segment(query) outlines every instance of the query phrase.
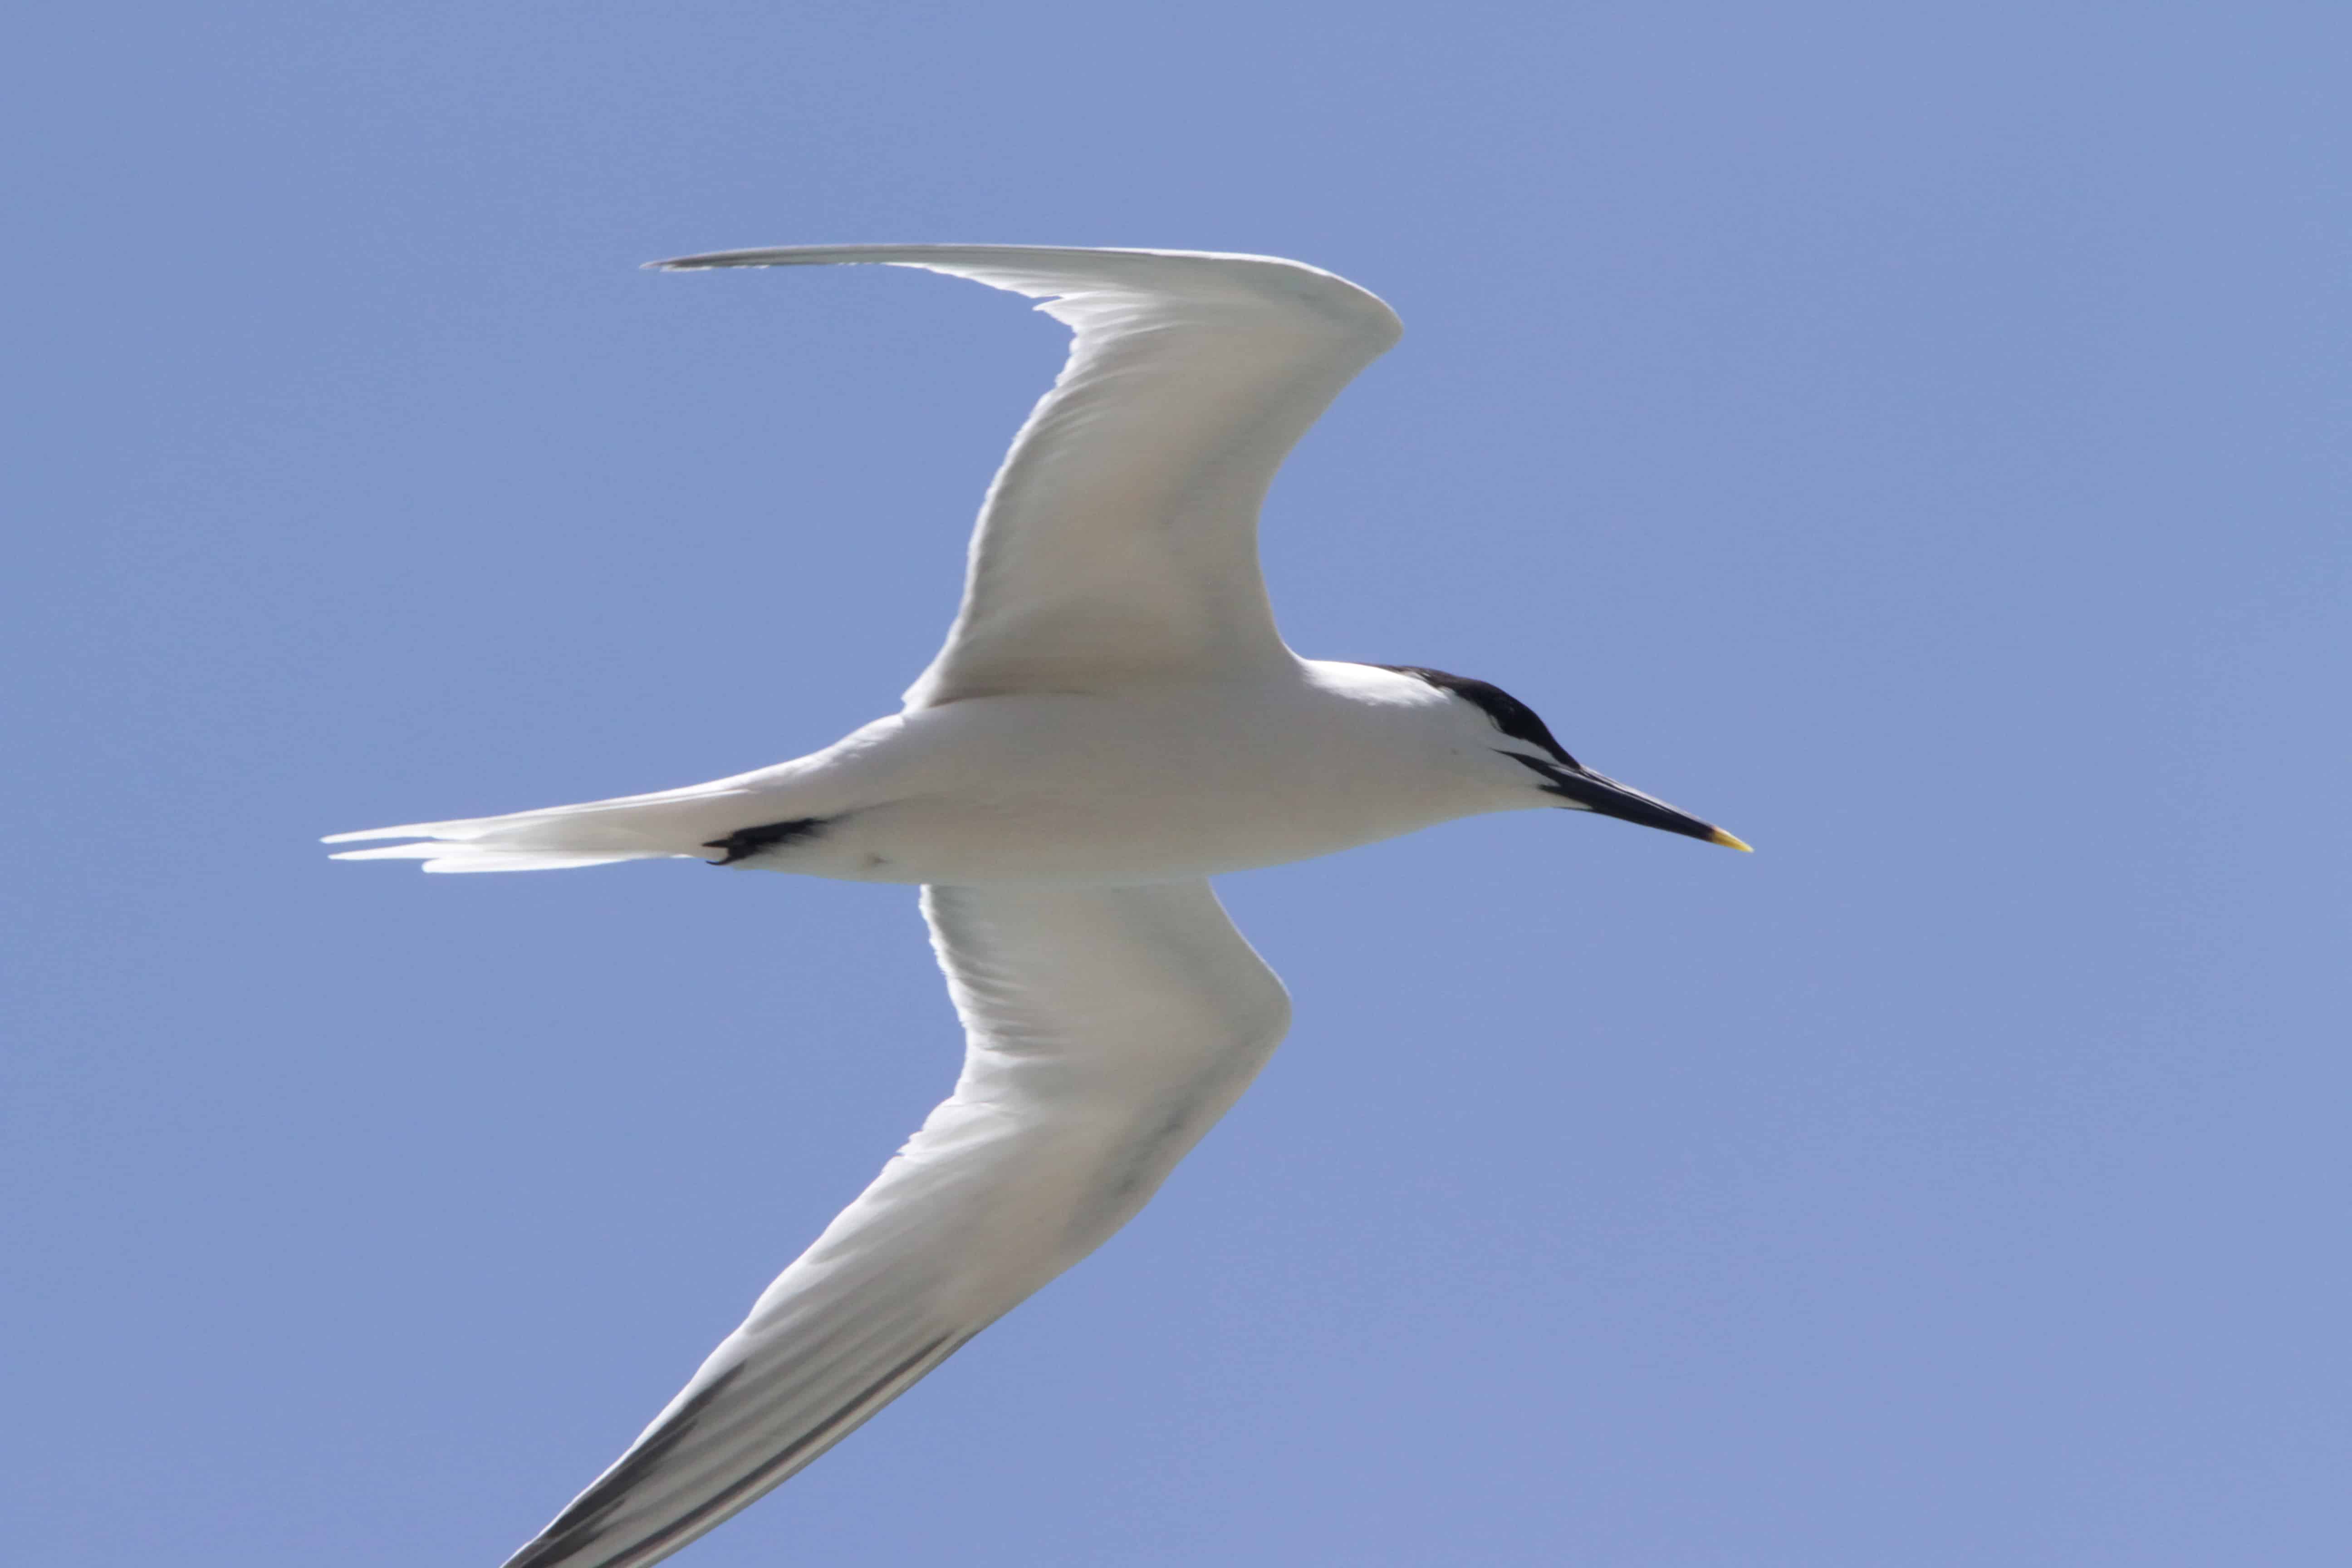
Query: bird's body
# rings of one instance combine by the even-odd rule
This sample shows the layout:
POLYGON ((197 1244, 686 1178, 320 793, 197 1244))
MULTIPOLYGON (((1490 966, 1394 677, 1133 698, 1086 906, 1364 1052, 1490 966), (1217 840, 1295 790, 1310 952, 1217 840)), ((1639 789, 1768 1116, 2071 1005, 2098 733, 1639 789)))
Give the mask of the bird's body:
POLYGON ((1249 1081, 1287 1026, 1286 994, 1223 916, 1204 878, 1322 855, 1478 813, 1566 805, 1745 848, 1724 832, 1581 766, 1528 708, 1493 687, 1429 668, 1301 659, 1276 635, 1255 561, 1256 507, 1284 455, 1349 378, 1396 340, 1396 319, 1377 299, 1329 273, 1267 258, 983 247, 861 247, 726 253, 670 267, 873 262, 924 267, 1038 297, 1077 333, 1069 364, 1015 442, 982 510, 963 603, 945 647, 892 714, 811 755, 730 779, 623 799, 337 836, 419 839, 344 857, 422 859, 429 871, 536 869, 672 856, 840 879, 916 884, 969 1044, 958 1087, 876 1181, 777 1281, 631 1448, 510 1562, 510 1568, 644 1568, 709 1529, 805 1465, 959 1346, 1123 1225, 1249 1081))
POLYGON ((509 854, 537 849, 719 858, 712 851, 734 833, 788 822, 806 826, 732 858, 740 866, 850 880, 969 886, 1009 884, 1122 885, 1190 879, 1320 856, 1484 811, 1553 805, 1528 770, 1496 755, 1484 718, 1418 679, 1367 665, 1295 659, 1268 678, 1244 682, 1166 684, 1119 693, 1034 693, 974 699, 878 719, 821 752, 751 773, 664 795, 463 824, 426 825, 443 833, 482 831, 486 838, 356 852, 383 858, 424 858, 445 869, 499 869, 509 854))

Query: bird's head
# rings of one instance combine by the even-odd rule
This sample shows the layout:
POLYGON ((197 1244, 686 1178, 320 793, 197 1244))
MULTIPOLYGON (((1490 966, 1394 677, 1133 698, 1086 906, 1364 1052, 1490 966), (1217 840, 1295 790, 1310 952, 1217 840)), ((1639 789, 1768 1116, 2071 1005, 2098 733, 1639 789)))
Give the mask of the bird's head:
POLYGON ((1582 765, 1558 742, 1541 719, 1529 707, 1492 684, 1421 667, 1380 666, 1423 682, 1445 695, 1465 718, 1484 727, 1481 737, 1488 750, 1525 773, 1525 784, 1560 807, 1591 812, 1747 851, 1751 847, 1734 835, 1582 765))

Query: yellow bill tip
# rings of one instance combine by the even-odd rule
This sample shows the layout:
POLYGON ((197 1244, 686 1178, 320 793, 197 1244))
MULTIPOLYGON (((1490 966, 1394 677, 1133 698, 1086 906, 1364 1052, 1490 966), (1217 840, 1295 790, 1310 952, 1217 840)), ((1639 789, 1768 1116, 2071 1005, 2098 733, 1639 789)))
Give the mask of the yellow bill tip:
POLYGON ((1716 828, 1711 832, 1709 842, 1743 852, 1752 852, 1752 847, 1737 837, 1720 828, 1716 828))

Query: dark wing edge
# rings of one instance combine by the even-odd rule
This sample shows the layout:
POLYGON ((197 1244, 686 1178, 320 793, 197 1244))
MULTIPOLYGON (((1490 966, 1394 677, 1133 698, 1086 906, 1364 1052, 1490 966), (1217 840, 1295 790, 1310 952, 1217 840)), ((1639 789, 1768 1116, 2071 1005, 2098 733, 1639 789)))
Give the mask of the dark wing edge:
POLYGON ((750 1314, 626 1452, 505 1563, 507 1568, 642 1568, 687 1545, 804 1468, 1024 1299, 1097 1247, 1145 1205, 1174 1166, 1251 1082, 1287 1028, 1287 994, 1225 917, 1205 882, 1108 889, 926 889, 923 905, 969 1043, 958 1088, 867 1188, 763 1294, 750 1314))

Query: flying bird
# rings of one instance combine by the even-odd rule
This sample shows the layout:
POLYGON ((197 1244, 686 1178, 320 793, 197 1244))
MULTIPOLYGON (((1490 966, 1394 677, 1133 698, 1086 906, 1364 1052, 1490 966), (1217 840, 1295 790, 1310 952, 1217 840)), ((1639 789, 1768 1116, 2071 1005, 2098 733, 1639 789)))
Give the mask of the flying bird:
POLYGON ((1549 807, 1595 814, 1745 850, 1732 835, 1581 764, 1528 707, 1493 685, 1433 668, 1300 658, 1278 635, 1256 560, 1257 511, 1281 460, 1346 384, 1400 338, 1401 323, 1381 299, 1334 274, 1283 258, 1204 252, 893 244, 732 250, 651 264, 663 270, 873 262, 927 269, 1030 297, 1075 332, 1067 363, 1017 436, 980 510, 961 604, 943 647, 891 714, 810 755, 704 784, 586 804, 337 835, 329 840, 408 839, 337 858, 421 860, 431 872, 526 870, 686 857, 732 868, 914 885, 969 1046, 958 1084, 873 1182, 777 1279, 628 1449, 507 1563, 506 1568, 640 1568, 677 1551, 798 1471, 1129 1219, 1257 1073, 1288 1026, 1287 993, 1225 916, 1206 879, 1357 847, 1474 814, 1549 807))

